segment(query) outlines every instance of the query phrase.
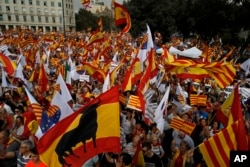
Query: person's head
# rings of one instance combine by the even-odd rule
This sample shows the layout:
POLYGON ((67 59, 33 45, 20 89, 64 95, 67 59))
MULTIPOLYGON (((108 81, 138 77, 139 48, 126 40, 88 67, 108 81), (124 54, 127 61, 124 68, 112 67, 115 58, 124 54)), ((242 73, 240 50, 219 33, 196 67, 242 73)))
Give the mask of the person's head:
POLYGON ((25 140, 21 141, 21 144, 19 148, 19 152, 22 154, 29 153, 33 147, 33 143, 29 140, 25 140))
POLYGON ((210 137, 210 130, 209 126, 204 126, 203 129, 205 137, 210 137))
POLYGON ((0 131, 0 143, 2 144, 6 144, 9 140, 9 135, 10 135, 8 131, 2 130, 4 131, 0 131))
POLYGON ((220 122, 214 121, 212 125, 212 129, 217 130, 220 128, 219 123, 220 122))
POLYGON ((17 116, 15 122, 16 125, 23 125, 24 123, 24 118, 21 116, 17 116))
POLYGON ((155 124, 154 122, 151 126, 151 131, 154 133, 156 133, 158 130, 156 122, 155 124))
POLYGON ((186 135, 184 132, 180 131, 179 130, 178 135, 180 139, 184 139, 186 135))
POLYGON ((36 147, 34 147, 30 150, 31 152, 31 158, 34 163, 39 162, 40 161, 39 154, 36 147))
POLYGON ((120 160, 123 165, 128 166, 126 165, 131 165, 132 161, 132 158, 130 154, 124 152, 120 154, 120 160))
POLYGON ((152 135, 152 136, 151 140, 153 145, 156 145, 157 144, 159 140, 157 135, 152 135))
POLYGON ((151 152, 152 147, 150 142, 145 142, 143 143, 142 144, 142 151, 144 156, 146 156, 150 157, 152 154, 152 150, 151 152))
POLYGON ((182 140, 180 143, 179 150, 180 148, 180 152, 184 154, 186 151, 190 149, 190 147, 188 143, 186 142, 188 141, 182 140))
POLYGON ((203 127, 207 125, 207 120, 204 118, 202 118, 198 121, 200 121, 200 125, 203 127))

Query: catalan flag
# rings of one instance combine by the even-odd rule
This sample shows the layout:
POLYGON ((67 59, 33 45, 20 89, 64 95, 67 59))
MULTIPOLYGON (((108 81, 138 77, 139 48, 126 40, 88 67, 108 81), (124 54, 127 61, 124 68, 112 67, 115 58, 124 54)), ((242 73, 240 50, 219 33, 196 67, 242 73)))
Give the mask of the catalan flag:
POLYGON ((186 134, 190 135, 193 131, 196 126, 196 124, 191 122, 189 122, 185 120, 178 117, 174 117, 171 122, 170 125, 170 127, 183 132, 186 134))
POLYGON ((34 113, 36 117, 36 119, 38 122, 39 125, 41 120, 42 114, 42 107, 31 94, 27 88, 25 86, 25 90, 29 100, 31 108, 32 108, 32 110, 34 113))
POLYGON ((201 152, 206 163, 209 167, 222 167, 230 166, 230 151, 237 150, 237 144, 241 141, 237 141, 236 138, 238 126, 238 122, 235 122, 212 137, 210 138, 206 141, 199 145, 200 152, 201 152))
POLYGON ((133 109, 139 111, 141 111, 141 106, 139 97, 134 95, 130 95, 128 100, 127 107, 128 108, 133 109))

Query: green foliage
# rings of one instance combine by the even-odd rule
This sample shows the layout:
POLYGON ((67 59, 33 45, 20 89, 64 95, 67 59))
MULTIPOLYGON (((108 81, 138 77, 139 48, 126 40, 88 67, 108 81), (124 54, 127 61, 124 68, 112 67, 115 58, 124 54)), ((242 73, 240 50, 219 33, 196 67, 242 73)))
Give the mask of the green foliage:
POLYGON ((98 17, 93 15, 92 13, 84 9, 80 9, 78 13, 77 13, 75 17, 76 19, 76 31, 78 31, 87 30, 90 26, 93 29, 97 29, 98 25, 97 24, 98 17))
MULTIPOLYGON (((230 3, 226 0, 153 0, 131 0, 123 4, 128 10, 130 14, 132 26, 131 27, 130 32, 133 37, 136 37, 146 32, 146 24, 149 25, 152 33, 159 31, 163 37, 163 42, 168 41, 171 34, 179 32, 186 37, 191 33, 189 32, 198 33, 202 38, 209 39, 218 34, 223 38, 223 43, 238 43, 239 40, 237 35, 241 29, 246 30, 250 30, 250 24, 249 20, 250 16, 250 0, 235 0, 230 3)), ((78 14, 76 14, 76 31, 86 30, 88 27, 97 28, 97 21, 98 17, 83 9, 81 9, 78 14)), ((103 27, 105 31, 108 31, 121 28, 119 27, 115 27, 113 17, 112 19, 108 13, 103 17, 103 27)))
POLYGON ((188 36, 190 32, 195 32, 199 34, 206 39, 219 34, 226 39, 222 41, 231 43, 231 42, 238 41, 237 34, 241 28, 250 29, 250 23, 248 22, 250 15, 250 0, 241 1, 241 2, 230 3, 226 0, 177 0, 173 1, 169 0, 131 0, 124 4, 129 11, 132 19, 132 25, 130 33, 135 37, 144 32, 145 32, 146 26, 145 25, 147 22, 151 29, 152 33, 156 31, 161 32, 165 41, 169 39, 170 35, 176 32, 183 33, 184 37, 188 36))

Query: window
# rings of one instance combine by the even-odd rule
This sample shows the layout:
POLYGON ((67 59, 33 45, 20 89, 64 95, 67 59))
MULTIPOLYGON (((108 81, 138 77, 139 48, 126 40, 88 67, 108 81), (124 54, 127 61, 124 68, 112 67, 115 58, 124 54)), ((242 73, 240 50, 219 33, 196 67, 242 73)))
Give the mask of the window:
POLYGON ((10 11, 10 7, 8 6, 6 6, 6 11, 10 11))
POLYGON ((0 11, 2 11, 2 6, 0 6, 0 11))
POLYGON ((24 22, 27 22, 27 18, 24 14, 23 18, 24 22))
POLYGON ((62 23, 62 17, 60 17, 60 23, 62 23))
POLYGON ((10 20, 11 22, 11 15, 9 15, 7 17, 9 22, 10 20))
POLYGON ((17 2, 17 0, 13 0, 13 4, 16 4, 17 2))
POLYGON ((14 11, 17 12, 18 11, 18 7, 16 6, 14 6, 14 11))
POLYGON ((5 0, 5 3, 8 4, 9 4, 9 0, 5 0))
POLYGON ((62 6, 61 2, 58 2, 58 7, 62 7, 62 6))
POLYGON ((47 1, 44 1, 44 6, 47 6, 47 1))
POLYGON ((48 23, 49 22, 49 18, 47 17, 45 17, 45 22, 48 23))
POLYGON ((3 21, 3 16, 4 15, 0 14, 0 21, 3 21))
POLYGON ((34 22, 34 16, 31 16, 31 21, 34 22))
POLYGON ((62 14, 62 10, 59 9, 58 12, 58 14, 62 14))
POLYGON ((52 14, 55 14, 55 10, 53 8, 51 11, 52 14))
POLYGON ((30 13, 33 13, 33 8, 32 7, 28 8, 30 9, 30 13))
POLYGON ((40 13, 41 11, 41 9, 39 8, 37 8, 37 13, 40 13))
POLYGON ((29 5, 32 5, 33 4, 33 0, 29 0, 29 5))
POLYGON ((52 17, 52 22, 55 23, 56 21, 55 17, 52 17))
POLYGON ((38 0, 36 2, 37 7, 38 6, 40 6, 40 1, 38 0))
POLYGON ((38 21, 41 22, 41 16, 38 16, 38 21))
POLYGON ((48 9, 46 7, 44 10, 45 13, 48 13, 48 9))
POLYGON ((19 22, 19 15, 17 15, 15 17, 17 22, 18 20, 19 22))
POLYGON ((26 8, 24 7, 22 7, 22 11, 25 12, 26 12, 26 8))
POLYGON ((51 2, 51 5, 53 8, 55 4, 53 3, 55 2, 51 2))
POLYGON ((24 5, 25 4, 25 0, 21 0, 21 4, 24 5))

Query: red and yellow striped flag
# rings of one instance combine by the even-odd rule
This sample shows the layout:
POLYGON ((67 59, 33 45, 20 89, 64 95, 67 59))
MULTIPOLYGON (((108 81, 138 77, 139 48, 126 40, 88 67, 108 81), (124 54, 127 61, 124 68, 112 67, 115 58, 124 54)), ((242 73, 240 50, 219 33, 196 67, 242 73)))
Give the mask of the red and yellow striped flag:
POLYGON ((206 141, 199 145, 199 148, 207 165, 207 166, 212 167, 226 166, 230 166, 230 151, 235 150, 237 150, 237 142, 236 137, 238 126, 238 121, 229 126, 206 141))
POLYGON ((197 125, 191 122, 189 122, 183 119, 176 117, 174 117, 171 122, 170 125, 170 127, 183 132, 186 134, 190 135, 193 131, 196 126, 197 125))
POLYGON ((140 111, 142 111, 141 108, 140 100, 138 96, 132 95, 130 95, 128 100, 127 107, 128 108, 140 111))
POLYGON ((190 104, 191 106, 196 105, 197 105, 198 97, 198 95, 196 94, 190 94, 190 104))

